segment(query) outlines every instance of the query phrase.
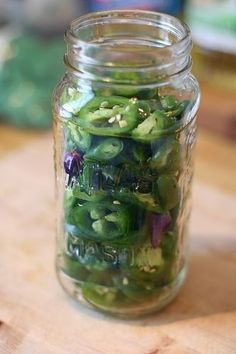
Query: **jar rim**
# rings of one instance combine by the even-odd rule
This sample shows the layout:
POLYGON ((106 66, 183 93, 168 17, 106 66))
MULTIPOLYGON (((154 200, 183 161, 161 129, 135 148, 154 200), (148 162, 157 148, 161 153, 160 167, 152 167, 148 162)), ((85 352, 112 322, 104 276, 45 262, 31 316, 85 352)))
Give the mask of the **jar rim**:
POLYGON ((71 22, 68 26, 65 32, 65 40, 70 43, 76 45, 88 45, 92 47, 99 47, 102 43, 97 43, 89 42, 80 38, 76 35, 75 30, 79 29, 90 22, 90 24, 94 23, 95 25, 97 20, 108 19, 113 20, 117 17, 127 15, 127 17, 122 18, 122 20, 127 19, 134 20, 136 16, 136 20, 149 22, 149 25, 161 24, 165 19, 165 25, 169 25, 169 29, 174 29, 174 26, 180 30, 179 33, 182 33, 182 37, 177 38, 177 42, 157 48, 161 51, 170 46, 174 47, 178 46, 190 40, 191 34, 189 27, 185 22, 171 15, 164 13, 145 10, 128 10, 115 10, 99 11, 86 14, 79 17, 71 22))

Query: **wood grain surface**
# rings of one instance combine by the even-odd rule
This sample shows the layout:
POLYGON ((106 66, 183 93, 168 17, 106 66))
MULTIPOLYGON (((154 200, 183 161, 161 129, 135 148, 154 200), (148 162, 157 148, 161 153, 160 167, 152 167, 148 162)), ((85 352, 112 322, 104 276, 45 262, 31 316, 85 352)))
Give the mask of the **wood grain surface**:
POLYGON ((62 291, 56 280, 54 269, 54 255, 55 251, 53 186, 52 141, 50 134, 41 137, 34 142, 30 141, 0 160, 0 213, 1 217, 0 230, 0 254, 1 258, 0 277, 0 354, 101 354, 185 354, 189 353, 216 354, 236 354, 236 220, 235 216, 236 206, 236 195, 228 193, 222 186, 216 188, 202 182, 201 178, 195 178, 193 198, 193 210, 190 231, 191 247, 189 272, 186 283, 175 301, 161 312, 137 321, 123 321, 101 315, 73 304, 62 291))
POLYGON ((200 126, 209 129, 210 131, 217 132, 229 138, 233 141, 236 141, 236 92, 234 92, 232 87, 232 91, 221 89, 209 84, 201 82, 201 101, 200 108, 198 116, 200 126))

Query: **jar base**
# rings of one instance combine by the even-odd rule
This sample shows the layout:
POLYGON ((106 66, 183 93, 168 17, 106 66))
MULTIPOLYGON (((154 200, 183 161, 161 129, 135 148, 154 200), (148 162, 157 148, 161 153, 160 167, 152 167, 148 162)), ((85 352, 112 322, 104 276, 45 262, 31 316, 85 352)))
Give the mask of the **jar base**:
POLYGON ((81 304, 90 309, 98 311, 104 313, 108 315, 125 319, 136 319, 140 317, 152 314, 159 311, 165 307, 176 297, 180 290, 184 282, 186 277, 187 269, 186 265, 185 265, 174 280, 169 285, 163 286, 157 298, 153 300, 148 302, 148 304, 137 304, 136 306, 119 308, 108 308, 101 305, 96 305, 92 304, 84 298, 82 292, 81 287, 83 283, 70 277, 61 269, 57 267, 57 275, 60 283, 67 295, 77 303, 81 304))

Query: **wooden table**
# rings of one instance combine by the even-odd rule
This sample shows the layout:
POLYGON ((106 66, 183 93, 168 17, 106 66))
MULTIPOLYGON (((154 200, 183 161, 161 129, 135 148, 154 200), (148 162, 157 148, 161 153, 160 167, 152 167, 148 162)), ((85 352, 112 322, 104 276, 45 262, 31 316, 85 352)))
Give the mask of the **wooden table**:
POLYGON ((0 129, 0 213, 1 217, 0 230, 0 253, 1 257, 0 278, 0 354, 94 354, 98 353, 115 354, 183 354, 190 353, 213 354, 236 354, 236 240, 235 236, 236 224, 236 166, 235 161, 236 149, 234 144, 200 130, 196 158, 196 172, 193 197, 193 210, 190 229, 191 249, 189 273, 186 283, 175 301, 164 310, 152 316, 136 321, 121 321, 72 305, 57 283, 54 270, 54 218, 52 152, 52 140, 50 134, 37 134, 33 132, 22 132, 3 126, 0 129))

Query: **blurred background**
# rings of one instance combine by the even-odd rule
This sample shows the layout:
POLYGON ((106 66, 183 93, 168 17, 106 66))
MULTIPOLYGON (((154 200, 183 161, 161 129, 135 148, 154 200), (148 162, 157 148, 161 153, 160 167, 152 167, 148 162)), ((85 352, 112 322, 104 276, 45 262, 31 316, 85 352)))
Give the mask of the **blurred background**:
POLYGON ((15 127, 32 129, 51 129, 51 111, 50 102, 52 89, 64 72, 63 59, 65 48, 63 37, 65 28, 71 20, 81 15, 92 11, 125 8, 138 8, 166 12, 181 18, 191 26, 194 44, 193 56, 194 62, 193 71, 201 83, 202 91, 202 100, 199 118, 200 125, 205 128, 234 140, 236 136, 236 0, 144 0, 75 0, 0 0, 0 127, 1 131, 10 125, 15 127))
POLYGON ((166 12, 181 16, 183 12, 183 2, 170 0, 147 0, 143 6, 143 1, 135 0, 68 0, 0 0, 0 43, 2 48, 0 58, 0 115, 1 121, 20 127, 44 129, 51 128, 51 116, 50 99, 53 88, 63 72, 63 55, 65 51, 63 36, 65 28, 71 20, 83 14, 93 11, 123 8, 142 8, 166 12))
POLYGON ((66 47, 63 37, 66 26, 75 18, 88 12, 100 10, 132 8, 165 12, 181 18, 190 26, 194 44, 192 53, 193 59, 193 71, 200 84, 202 97, 198 116, 199 130, 196 152, 195 173, 196 179, 213 186, 219 187, 225 191, 236 193, 236 88, 236 0, 79 0, 0 0, 0 157, 0 161, 8 159, 21 153, 22 148, 31 149, 31 143, 51 133, 52 122, 51 105, 52 90, 65 72, 63 60, 66 47))

